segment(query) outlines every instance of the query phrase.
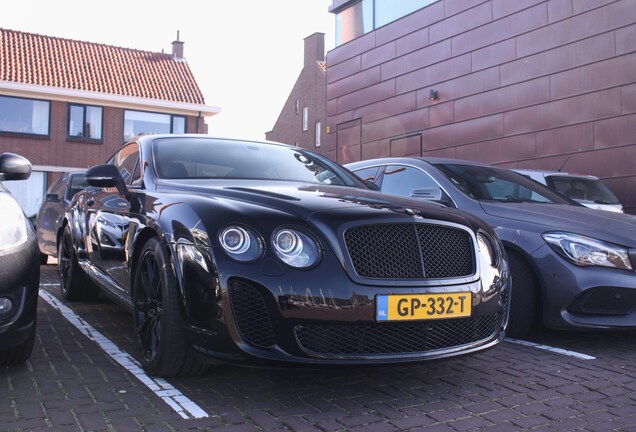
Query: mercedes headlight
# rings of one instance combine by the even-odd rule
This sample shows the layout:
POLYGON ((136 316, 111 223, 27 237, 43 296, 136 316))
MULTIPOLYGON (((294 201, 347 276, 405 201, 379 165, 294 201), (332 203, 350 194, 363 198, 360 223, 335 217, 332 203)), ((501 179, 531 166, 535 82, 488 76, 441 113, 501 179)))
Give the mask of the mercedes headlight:
POLYGON ((9 195, 4 193, 0 193, 0 207, 3 211, 0 211, 0 250, 6 250, 20 245, 26 243, 28 238, 27 225, 27 221, 21 208, 17 202, 9 195))
POLYGON ((262 255, 263 249, 263 244, 259 237, 251 229, 236 225, 234 226, 229 226, 222 230, 219 235, 219 240, 222 247, 227 254, 232 258, 238 261, 245 262, 251 262, 257 260, 262 255))
POLYGON ((272 245, 277 256, 285 263, 296 268, 308 268, 317 264, 320 259, 320 250, 316 241, 312 239, 309 235, 297 230, 286 228, 276 230, 272 237, 272 245))
POLYGON ((576 234, 564 232, 551 232, 542 234, 543 239, 561 256, 573 264, 580 266, 598 266, 630 270, 634 270, 627 249, 623 247, 600 240, 576 234))

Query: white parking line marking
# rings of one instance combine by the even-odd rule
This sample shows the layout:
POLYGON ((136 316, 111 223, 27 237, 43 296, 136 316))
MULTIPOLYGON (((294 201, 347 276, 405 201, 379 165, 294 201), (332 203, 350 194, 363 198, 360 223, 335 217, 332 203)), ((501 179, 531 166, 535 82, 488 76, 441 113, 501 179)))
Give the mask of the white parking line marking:
MULTIPOLYGON (((138 379, 179 414, 183 419, 204 418, 209 417, 209 414, 175 388, 164 379, 152 377, 146 374, 139 363, 127 353, 122 351, 112 342, 77 315, 69 308, 45 290, 40 290, 39 296, 55 309, 59 311, 64 317, 82 333, 91 340, 98 344, 108 355, 134 375, 138 379)), ((52 286, 55 284, 42 284, 42 286, 52 286)))
POLYGON ((552 347, 547 345, 544 345, 522 340, 507 338, 504 340, 506 341, 548 351, 580 359, 585 360, 595 360, 596 358, 592 356, 556 347, 552 347))

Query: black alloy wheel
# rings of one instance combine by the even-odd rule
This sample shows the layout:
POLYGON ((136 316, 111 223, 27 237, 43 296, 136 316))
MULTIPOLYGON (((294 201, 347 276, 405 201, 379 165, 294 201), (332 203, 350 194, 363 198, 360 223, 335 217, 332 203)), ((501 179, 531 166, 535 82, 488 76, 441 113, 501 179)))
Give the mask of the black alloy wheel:
POLYGON ((176 278, 169 263, 168 254, 157 238, 151 238, 143 247, 135 272, 133 290, 134 322, 142 357, 141 361, 145 371, 151 375, 165 377, 189 375, 201 372, 203 368, 196 360, 193 352, 183 332, 176 278))

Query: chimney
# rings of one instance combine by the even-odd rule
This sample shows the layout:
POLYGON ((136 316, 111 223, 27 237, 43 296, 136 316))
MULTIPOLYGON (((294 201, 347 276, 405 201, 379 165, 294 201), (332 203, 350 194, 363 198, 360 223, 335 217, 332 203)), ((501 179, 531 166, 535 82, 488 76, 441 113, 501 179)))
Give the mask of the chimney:
POLYGON ((175 59, 183 59, 184 47, 183 48, 184 42, 180 41, 179 38, 179 31, 177 31, 177 38, 176 40, 172 42, 172 54, 175 59))
POLYGON ((313 67, 317 61, 324 61, 325 57, 324 50, 324 33, 318 33, 318 32, 309 36, 304 39, 304 67, 313 67))

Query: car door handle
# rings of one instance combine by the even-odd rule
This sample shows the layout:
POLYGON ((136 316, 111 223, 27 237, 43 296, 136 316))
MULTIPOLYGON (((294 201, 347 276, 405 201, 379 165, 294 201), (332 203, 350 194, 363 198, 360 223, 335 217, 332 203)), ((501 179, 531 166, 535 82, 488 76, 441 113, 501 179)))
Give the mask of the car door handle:
POLYGON ((86 203, 88 206, 92 206, 96 203, 95 202, 93 198, 88 198, 90 199, 87 199, 86 203))

